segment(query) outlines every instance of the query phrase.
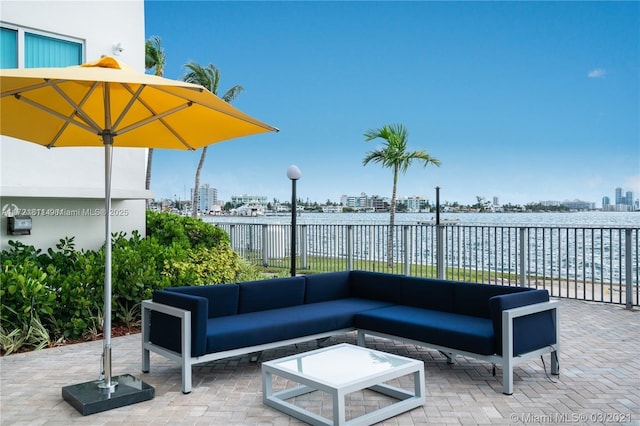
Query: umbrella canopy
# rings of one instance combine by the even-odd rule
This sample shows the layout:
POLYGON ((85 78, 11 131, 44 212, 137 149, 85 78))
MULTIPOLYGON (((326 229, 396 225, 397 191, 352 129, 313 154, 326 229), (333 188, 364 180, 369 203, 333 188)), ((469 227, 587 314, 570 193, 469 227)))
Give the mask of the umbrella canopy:
MULTIPOLYGON (((77 66, 58 68, 0 69, 0 134, 50 147, 105 146, 105 212, 111 212, 111 156, 113 147, 163 148, 192 150, 214 143, 234 138, 272 131, 278 129, 253 118, 228 104, 201 86, 140 73, 110 57, 104 57, 97 61, 77 66)), ((105 378, 100 387, 114 392, 117 383, 111 379, 111 217, 105 214, 105 257, 103 367, 105 378)))
POLYGON ((104 146, 103 136, 113 136, 113 146, 149 148, 197 149, 210 144, 238 137, 278 130, 245 114, 198 85, 140 73, 110 57, 104 57, 97 61, 77 66, 57 68, 4 69, 0 71, 0 118, 2 134, 49 147, 78 146, 104 146))

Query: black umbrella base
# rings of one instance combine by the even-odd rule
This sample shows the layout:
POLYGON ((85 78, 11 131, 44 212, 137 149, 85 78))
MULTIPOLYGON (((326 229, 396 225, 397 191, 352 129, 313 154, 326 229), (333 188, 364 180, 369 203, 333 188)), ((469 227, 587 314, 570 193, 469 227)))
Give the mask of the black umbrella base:
POLYGON ((99 380, 67 386, 62 388, 62 398, 76 409, 84 416, 101 412, 153 399, 155 394, 155 388, 128 374, 112 377, 112 381, 118 383, 114 391, 110 392, 106 389, 100 388, 99 384, 103 382, 99 380))

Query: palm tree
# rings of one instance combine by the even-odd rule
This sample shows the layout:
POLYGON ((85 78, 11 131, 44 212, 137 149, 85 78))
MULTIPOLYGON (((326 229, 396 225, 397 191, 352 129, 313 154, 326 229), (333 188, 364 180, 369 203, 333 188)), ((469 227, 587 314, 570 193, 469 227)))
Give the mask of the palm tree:
POLYGON ((382 148, 369 152, 362 161, 365 166, 370 162, 381 163, 383 167, 393 169, 393 185, 390 209, 390 224, 388 233, 387 252, 387 268, 393 267, 393 238, 395 218, 397 185, 399 172, 405 173, 414 160, 422 162, 425 167, 430 164, 437 166, 441 164, 439 160, 431 156, 425 150, 420 150, 409 152, 407 150, 407 143, 408 135, 406 127, 400 124, 395 124, 391 125, 385 125, 381 128, 368 130, 364 134, 366 142, 379 138, 385 141, 382 148))
MULTIPOLYGON (((204 87, 217 96, 218 85, 220 78, 220 72, 218 68, 211 63, 204 67, 195 62, 191 62, 183 66, 187 69, 187 73, 182 77, 183 81, 198 84, 204 87)), ((193 195, 192 217, 197 217, 199 195, 200 175, 206 156, 208 147, 205 146, 202 151, 195 178, 195 185, 193 195)), ((221 96, 221 99, 229 103, 233 101, 244 88, 236 84, 221 96)))
MULTIPOLYGON (((161 46, 161 38, 158 36, 151 36, 145 43, 145 69, 148 70, 154 69, 154 75, 162 77, 166 60, 164 50, 161 46)), ((151 174, 152 166, 153 148, 148 148, 148 154, 145 183, 145 187, 148 191, 150 188, 151 174)), ((147 199, 147 204, 150 202, 147 199)))

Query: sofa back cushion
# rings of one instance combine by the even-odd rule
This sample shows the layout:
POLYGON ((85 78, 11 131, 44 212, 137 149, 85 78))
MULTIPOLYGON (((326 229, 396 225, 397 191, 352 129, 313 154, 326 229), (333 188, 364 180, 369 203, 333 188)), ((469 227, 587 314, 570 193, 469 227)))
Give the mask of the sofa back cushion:
POLYGON ((406 277, 402 275, 391 274, 363 271, 351 271, 350 276, 350 292, 352 297, 357 297, 383 301, 397 304, 401 303, 402 293, 402 282, 406 277))
POLYGON ((402 284, 402 304, 421 308, 454 313, 454 282, 433 279, 412 277, 404 277, 402 284))
POLYGON ((454 312, 461 314, 485 318, 491 318, 491 313, 489 305, 489 299, 494 296, 525 291, 530 291, 530 289, 522 287, 510 287, 498 285, 469 283, 461 282, 454 282, 454 312))
POLYGON ((239 297, 239 286, 236 284, 217 284, 215 285, 180 287, 168 288, 165 290, 179 293, 202 297, 208 299, 208 318, 212 318, 230 315, 234 315, 238 313, 239 297))
POLYGON ((315 303, 329 301, 346 298, 350 296, 349 278, 350 276, 350 271, 335 272, 305 275, 305 290, 304 303, 315 303))
POLYGON ((288 307, 304 304, 305 278, 301 276, 299 277, 292 277, 271 279, 238 283, 239 289, 239 305, 238 314, 288 307))
MULTIPOLYGON (((513 355, 516 356, 557 343, 556 329, 554 319, 551 311, 545 311, 520 317, 514 319, 513 334, 513 355)), ((497 353, 502 356, 502 311, 538 303, 549 302, 549 295, 547 290, 531 290, 531 291, 494 296, 489 301, 494 331, 497 353)))
MULTIPOLYGON (((191 313, 191 356, 200 356, 205 354, 206 344, 208 302, 207 298, 194 295, 178 291, 157 290, 153 292, 152 301, 159 303, 190 311, 191 313)), ((165 314, 161 312, 154 311, 151 315, 151 322, 153 325, 150 330, 150 340, 155 344, 161 346, 178 353, 181 353, 181 322, 179 318, 165 314)))

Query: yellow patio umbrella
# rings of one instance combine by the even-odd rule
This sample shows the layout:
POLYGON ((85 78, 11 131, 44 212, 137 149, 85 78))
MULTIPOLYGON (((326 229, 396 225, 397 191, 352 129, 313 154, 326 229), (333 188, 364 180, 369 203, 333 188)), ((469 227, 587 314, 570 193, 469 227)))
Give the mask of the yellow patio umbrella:
MULTIPOLYGON (((158 148, 192 150, 215 143, 239 137, 279 130, 249 116, 219 98, 201 86, 193 84, 140 73, 111 57, 103 57, 97 61, 81 65, 61 68, 0 69, 0 134, 49 147, 98 146, 105 148, 105 212, 111 211, 111 167, 112 147, 158 148)), ((105 219, 105 270, 104 341, 103 362, 105 377, 101 387, 113 392, 118 384, 111 378, 111 220, 108 213, 105 219)))

